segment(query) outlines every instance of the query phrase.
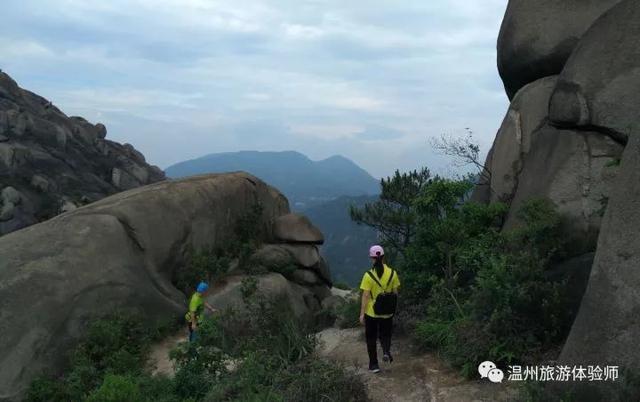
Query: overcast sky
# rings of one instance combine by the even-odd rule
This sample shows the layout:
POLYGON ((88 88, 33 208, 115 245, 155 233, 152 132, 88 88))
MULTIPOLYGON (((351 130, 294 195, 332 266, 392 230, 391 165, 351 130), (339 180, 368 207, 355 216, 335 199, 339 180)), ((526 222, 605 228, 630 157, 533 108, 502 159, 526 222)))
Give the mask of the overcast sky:
POLYGON ((78 115, 107 125, 109 139, 133 144, 147 156, 147 160, 164 168, 173 163, 210 153, 243 150, 296 150, 318 160, 338 153, 350 158, 378 177, 402 170, 428 166, 441 174, 451 170, 449 163, 433 154, 428 138, 446 133, 460 136, 468 126, 486 153, 508 105, 496 66, 495 44, 507 0, 350 0, 56 0, 3 0, 0 30, 0 68, 12 76, 23 87, 48 98, 68 115, 78 115))

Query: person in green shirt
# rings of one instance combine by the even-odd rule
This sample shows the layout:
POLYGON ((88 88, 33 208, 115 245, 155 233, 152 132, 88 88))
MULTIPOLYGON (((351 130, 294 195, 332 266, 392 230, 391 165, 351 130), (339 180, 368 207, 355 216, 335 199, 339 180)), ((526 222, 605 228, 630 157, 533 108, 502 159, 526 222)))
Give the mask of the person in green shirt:
POLYGON ((400 286, 400 281, 396 271, 384 264, 384 251, 381 246, 375 245, 370 248, 369 254, 373 262, 373 266, 370 271, 366 272, 363 277, 360 287, 362 291, 360 318, 360 323, 365 326, 365 331, 368 355, 369 355, 369 369, 372 373, 376 373, 380 372, 377 356, 377 340, 379 337, 383 352, 383 361, 391 363, 393 360, 391 353, 391 342, 393 322, 393 314, 385 315, 380 315, 376 314, 373 307, 378 296, 383 292, 392 292, 397 293, 400 286))
POLYGON ((212 312, 216 312, 217 310, 207 303, 204 299, 208 293, 209 287, 206 282, 200 282, 197 286, 196 291, 191 297, 189 304, 189 311, 186 313, 185 318, 187 322, 189 331, 189 341, 191 342, 195 340, 197 336, 196 333, 198 325, 202 320, 205 307, 212 312))

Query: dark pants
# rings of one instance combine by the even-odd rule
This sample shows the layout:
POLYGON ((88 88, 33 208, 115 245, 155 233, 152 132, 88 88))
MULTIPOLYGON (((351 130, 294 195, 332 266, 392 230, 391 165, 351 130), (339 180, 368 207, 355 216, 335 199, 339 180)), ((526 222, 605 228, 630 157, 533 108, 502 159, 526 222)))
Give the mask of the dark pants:
POLYGON ((196 332, 197 331, 193 329, 192 324, 191 322, 188 322, 189 337, 189 341, 191 342, 195 341, 197 336, 196 332))
POLYGON ((378 365, 377 352, 377 340, 379 337, 381 344, 384 355, 390 353, 392 330, 393 322, 393 318, 376 318, 365 315, 365 332, 370 365, 378 365))

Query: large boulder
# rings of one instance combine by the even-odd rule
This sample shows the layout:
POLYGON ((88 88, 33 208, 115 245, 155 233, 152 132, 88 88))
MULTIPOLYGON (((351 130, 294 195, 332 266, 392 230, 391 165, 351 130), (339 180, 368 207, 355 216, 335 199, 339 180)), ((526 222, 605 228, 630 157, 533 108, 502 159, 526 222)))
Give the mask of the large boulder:
POLYGON ((324 237, 321 231, 313 225, 307 217, 299 214, 292 213, 277 218, 274 223, 273 232, 274 230, 274 237, 279 241, 290 243, 299 243, 324 244, 324 237))
POLYGON ((291 280, 296 283, 307 286, 311 286, 316 285, 320 283, 320 278, 312 271, 304 269, 296 269, 291 275, 291 280))
MULTIPOLYGON (((531 149, 532 136, 535 131, 543 125, 546 120, 548 111, 548 102, 556 83, 556 76, 538 80, 522 88, 514 98, 497 134, 485 165, 489 173, 488 193, 484 198, 491 202, 509 202, 513 197, 517 187, 520 173, 523 167, 524 159, 531 149)), ((487 187, 487 182, 480 185, 487 187)))
POLYGON ((313 302, 309 297, 313 298, 312 291, 303 286, 299 285, 288 280, 279 273, 269 273, 264 275, 256 276, 241 275, 228 277, 216 282, 212 288, 211 294, 207 297, 207 301, 212 305, 219 309, 225 309, 229 308, 239 312, 246 311, 246 306, 242 295, 243 281, 251 278, 255 280, 256 290, 256 294, 249 296, 253 298, 261 297, 267 299, 284 299, 288 304, 296 316, 309 321, 319 309, 318 301, 313 302))
POLYGON ((311 245, 306 245, 286 244, 278 246, 287 251, 294 257, 297 264, 305 268, 311 269, 319 264, 321 259, 320 253, 317 246, 311 245))
POLYGON ((313 269, 323 281, 331 287, 333 282, 329 265, 325 259, 322 256, 319 263, 313 267, 313 269))
POLYGON ((258 249, 250 258, 251 262, 254 266, 260 266, 265 268, 271 272, 277 268, 284 268, 298 265, 298 263, 296 259, 289 250, 279 245, 271 244, 267 244, 258 249))
POLYGON ((107 129, 101 124, 92 124, 80 117, 68 117, 47 100, 20 87, 7 74, 0 72, 0 189, 7 186, 15 188, 22 196, 22 203, 5 207, 0 224, 0 236, 49 218, 63 212, 65 203, 70 202, 76 205, 87 204, 81 200, 95 201, 121 191, 164 180, 166 175, 158 168, 147 164, 143 156, 129 144, 122 145, 105 139, 107 129))
POLYGON ((623 144, 630 135, 636 135, 640 128, 638 113, 640 109, 640 62, 640 2, 633 0, 624 0, 598 19, 582 38, 561 74, 550 104, 550 119, 556 124, 569 127, 579 127, 598 131, 611 136, 623 144))
MULTIPOLYGON (((610 198, 601 231, 594 263, 587 288, 577 317, 562 351, 558 362, 571 365, 590 364, 602 366, 610 365, 633 370, 640 370, 640 350, 637 346, 640 333, 640 270, 640 237, 637 232, 640 225, 640 144, 640 136, 632 136, 624 152, 620 171, 610 198)), ((585 401, 613 400, 610 389, 615 383, 590 382, 582 384, 572 384, 576 393, 576 400, 585 401)), ((570 385, 558 385, 556 391, 563 394, 570 385)))
POLYGON ((557 82, 557 76, 540 79, 522 88, 514 98, 499 130, 485 165, 490 174, 487 194, 483 196, 486 202, 505 202, 510 208, 504 225, 505 229, 512 229, 519 225, 518 212, 526 201, 535 198, 545 198, 554 202, 562 218, 563 228, 571 255, 580 255, 594 250, 602 216, 613 179, 617 171, 616 162, 622 152, 622 146, 607 136, 597 132, 558 129, 548 124, 548 104, 557 82))
POLYGON ((526 201, 536 198, 550 199, 555 205, 562 220, 562 228, 570 257, 594 251, 601 221, 618 167, 615 165, 623 147, 608 137, 596 132, 582 131, 560 130, 549 125, 544 125, 533 133, 529 151, 523 159, 522 168, 517 180, 518 184, 504 225, 505 229, 512 229, 520 224, 518 212, 526 201))
MULTIPOLYGON (((621 0, 510 0, 501 27, 498 40, 498 68, 510 100, 525 85, 545 77, 559 74, 581 37, 598 17, 621 0)), ((602 45, 612 45, 615 43, 603 39, 602 45)), ((620 30, 621 36, 624 30, 620 30)))
POLYGON ((19 399, 29 382, 46 368, 58 371, 63 367, 67 353, 81 335, 88 319, 108 313, 119 307, 135 307, 143 310, 145 319, 183 315, 186 307, 184 296, 170 283, 175 270, 184 266, 188 250, 224 247, 240 218, 259 201, 263 207, 263 214, 258 223, 266 233, 273 219, 289 212, 288 202, 277 191, 253 176, 241 173, 212 175, 159 183, 121 193, 0 238, 0 399, 19 399))

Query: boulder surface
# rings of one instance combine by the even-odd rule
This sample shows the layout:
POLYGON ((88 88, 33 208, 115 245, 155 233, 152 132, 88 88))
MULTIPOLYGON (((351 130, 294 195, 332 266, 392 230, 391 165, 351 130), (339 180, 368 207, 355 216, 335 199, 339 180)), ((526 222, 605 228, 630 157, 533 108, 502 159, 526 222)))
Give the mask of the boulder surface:
POLYGON ((296 213, 291 213, 277 218, 274 224, 274 235, 276 239, 283 242, 296 243, 324 244, 324 237, 321 231, 313 225, 307 217, 296 213))
POLYGON ((171 279, 177 269, 183 266, 189 250, 224 246, 239 219, 259 201, 264 208, 260 222, 266 234, 275 218, 289 212, 288 202, 281 194, 255 177, 242 173, 194 177, 178 181, 167 181, 127 191, 0 238, 0 380, 0 399, 18 400, 31 380, 44 370, 59 371, 64 367, 66 354, 82 334, 88 320, 108 313, 119 307, 132 307, 141 309, 150 321, 160 317, 181 316, 185 310, 185 296, 172 285, 171 279))
MULTIPOLYGON (((621 0, 510 0, 501 27, 498 40, 498 68, 510 100, 525 85, 545 77, 559 74, 582 36, 596 19, 621 0)), ((612 44, 604 40, 602 43, 612 44)))
POLYGON ((550 118, 555 124, 567 127, 596 130, 624 144, 630 135, 636 135, 640 128, 638 113, 640 106, 640 49, 638 43, 640 36, 640 2, 633 0, 626 0, 621 2, 595 22, 581 39, 562 72, 550 103, 550 118))

